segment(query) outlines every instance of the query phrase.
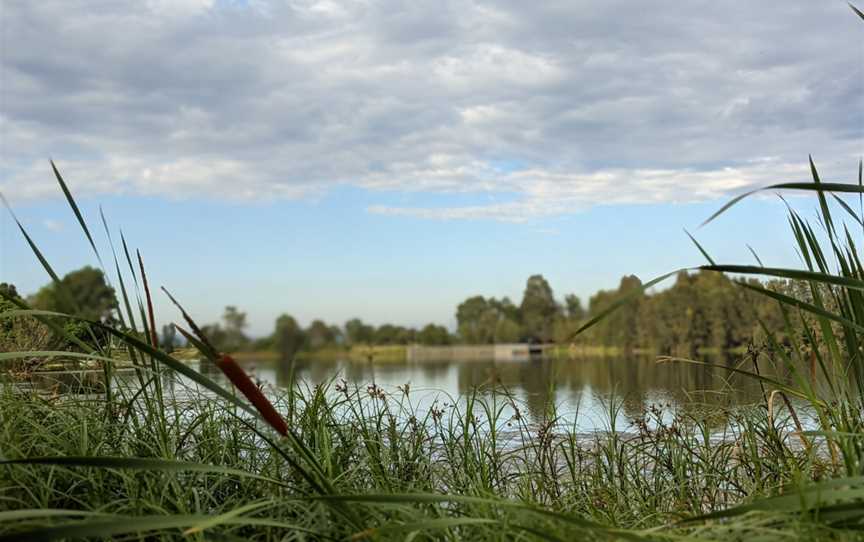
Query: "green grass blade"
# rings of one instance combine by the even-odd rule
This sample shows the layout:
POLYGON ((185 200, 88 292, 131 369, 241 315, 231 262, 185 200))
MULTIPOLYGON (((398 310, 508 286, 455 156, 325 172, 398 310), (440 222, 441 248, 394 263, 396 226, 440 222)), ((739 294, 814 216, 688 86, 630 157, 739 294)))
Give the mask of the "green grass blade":
POLYGON ((500 521, 492 519, 484 518, 461 517, 459 518, 440 518, 407 523, 403 524, 388 525, 366 529, 351 536, 352 540, 374 539, 380 535, 390 535, 415 532, 426 533, 430 531, 448 530, 453 528, 467 526, 500 524, 500 521))
POLYGON ((697 269, 747 275, 761 275, 798 280, 812 281, 817 283, 834 285, 857 290, 864 290, 864 281, 857 279, 829 274, 825 273, 783 268, 774 268, 739 265, 712 265, 708 266, 701 266, 697 269))
POLYGON ((32 251, 44 269, 49 275, 54 283, 58 291, 67 303, 77 311, 80 310, 73 297, 68 293, 61 280, 25 229, 13 211, 8 202, 2 194, 0 194, 0 200, 9 212, 32 251))
POLYGON ((825 192, 822 188, 822 183, 815 165, 811 156, 809 157, 809 164, 814 182, 814 184, 818 186, 817 195, 823 218, 824 219, 829 236, 833 238, 835 231, 832 217, 825 196, 825 192))
POLYGON ((789 182, 787 183, 781 183, 749 191, 734 198, 725 204, 700 225, 700 227, 704 226, 713 221, 742 200, 752 195, 763 191, 774 190, 800 190, 804 191, 848 193, 860 194, 864 193, 864 186, 860 186, 856 184, 840 183, 827 183, 789 182))
POLYGON ((117 359, 91 354, 63 351, 16 351, 14 352, 0 352, 0 361, 5 361, 30 358, 68 358, 101 361, 107 363, 116 363, 117 359))
MULTIPOLYGON (((840 478, 801 487, 780 496, 760 499, 755 502, 703 515, 686 520, 687 523, 712 519, 729 518, 755 511, 766 511, 792 513, 797 513, 816 509, 827 504, 864 498, 864 477, 854 477, 840 478)), ((859 503, 863 508, 864 503, 859 503)))
POLYGON ((864 222, 855 212, 849 205, 838 196, 836 194, 832 194, 833 197, 850 216, 860 225, 864 226, 864 222))
MULTIPOLYGON (((82 521, 48 527, 25 530, 0 536, 0 542, 44 542, 67 539, 77 540, 110 538, 126 535, 163 531, 169 532, 190 527, 208 521, 212 517, 204 515, 154 515, 136 517, 112 516, 108 519, 82 521)), ((222 524, 241 526, 245 525, 256 526, 266 526, 320 536, 317 532, 303 527, 271 519, 238 517, 224 519, 222 524)))
POLYGON ((53 160, 51 160, 50 163, 56 178, 69 204, 88 240, 90 245, 104 271, 104 265, 96 245, 77 204, 76 203, 66 183, 63 179, 53 160))
POLYGON ((791 387, 775 379, 765 376, 753 371, 749 371, 735 367, 686 358, 671 356, 661 356, 656 360, 660 363, 667 363, 674 362, 718 368, 733 373, 742 375, 769 384, 786 393, 804 399, 813 399, 809 395, 801 391, 791 387))
POLYGON ((702 254, 711 265, 715 265, 716 262, 714 261, 698 241, 694 237, 690 232, 685 229, 683 230, 686 234, 695 245, 702 254))
POLYGON ((30 308, 24 301, 19 298, 6 295, 0 290, 0 296, 21 309, 17 310, 11 310, 0 313, 0 318, 7 317, 13 317, 21 315, 34 317, 41 323, 45 325, 58 337, 60 337, 72 344, 74 344, 86 352, 93 350, 93 348, 85 343, 62 327, 52 321, 52 317, 70 318, 70 316, 65 314, 49 311, 35 310, 30 308))
POLYGON ((54 466, 99 468, 129 470, 141 470, 171 472, 193 472, 214 473, 243 478, 250 478, 280 486, 291 487, 285 482, 268 477, 237 469, 215 465, 174 460, 133 457, 89 456, 64 456, 60 457, 40 457, 4 460, 0 460, 0 465, 45 465, 54 466))
POLYGON ((833 321, 860 332, 864 333, 864 326, 858 323, 831 312, 825 309, 790 296, 769 290, 763 287, 751 284, 741 281, 735 281, 738 285, 751 290, 765 296, 770 297, 784 304, 796 307, 810 313, 833 321))
POLYGON ((208 519, 192 526, 185 530, 183 534, 187 536, 193 534, 227 523, 236 518, 246 514, 275 506, 278 501, 270 500, 254 502, 233 509, 228 512, 208 518, 208 519))
POLYGON ((681 269, 665 274, 650 281, 637 288, 631 290, 619 297, 612 303, 594 317, 590 319, 569 336, 571 339, 579 335, 622 306, 631 301, 643 293, 648 289, 685 269, 681 269))
MULTIPOLYGON (((100 205, 100 216, 106 236, 108 240, 115 266, 115 270, 120 287, 121 294, 126 312, 126 316, 129 320, 129 327, 133 330, 137 330, 134 316, 129 299, 127 290, 123 276, 120 270, 117 255, 111 234, 107 222, 105 215, 100 205)), ((125 327, 126 323, 118 304, 118 315, 120 316, 121 324, 125 327)))
POLYGON ((751 245, 747 244, 746 246, 750 252, 756 260, 760 267, 764 267, 764 264, 761 259, 755 251, 751 245))
POLYGON ((45 508, 43 509, 29 509, 0 511, 0 523, 11 521, 16 521, 43 518, 89 516, 105 516, 110 514, 78 510, 45 508))

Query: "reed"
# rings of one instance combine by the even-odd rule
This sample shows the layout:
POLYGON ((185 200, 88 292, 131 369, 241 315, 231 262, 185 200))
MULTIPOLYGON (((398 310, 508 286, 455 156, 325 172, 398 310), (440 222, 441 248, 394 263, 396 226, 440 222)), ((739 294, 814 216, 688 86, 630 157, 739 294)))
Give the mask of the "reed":
MULTIPOLYGON (((3 383, 0 390, 0 541, 88 539, 159 540, 729 540, 861 540, 864 514, 864 274, 855 239, 864 234, 864 177, 859 163, 857 183, 823 182, 811 159, 812 182, 783 183, 765 188, 815 195, 820 209, 813 224, 788 205, 789 228, 803 264, 799 269, 717 263, 693 235, 688 234, 709 264, 696 269, 731 274, 745 287, 778 302, 786 325, 779 332, 763 325, 764 339, 723 369, 755 379, 763 386, 763 401, 747 407, 691 409, 670 419, 651 407, 629 428, 615 426, 622 398, 608 400, 609 431, 581 435, 550 399, 539 419, 528 420, 515 396, 500 385, 478 389, 459 399, 424 407, 407 385, 394 394, 376 387, 334 380, 317 386, 295 380, 283 389, 259 389, 230 357, 214 350, 186 312, 179 310, 191 332, 179 328, 204 357, 199 371, 157 348, 151 294, 140 253, 134 267, 124 235, 120 235, 127 269, 122 271, 105 216, 101 217, 112 255, 119 299, 118 324, 87 321, 73 315, 34 310, 19 299, 8 298, 16 307, 0 317, 36 319, 70 344, 69 350, 0 352, 0 363, 53 355, 95 361, 105 369, 105 393, 46 396, 3 383), (743 280, 751 276, 780 278, 802 286, 794 296, 743 280), (117 379, 111 370, 122 355, 134 364, 133 380, 117 379), (76 320, 90 329, 89 341, 67 334, 60 322, 76 320), (228 387, 210 377, 214 370, 227 376, 228 387), (843 198, 858 195, 858 209, 843 198), (813 419, 809 430, 800 419, 813 419)), ((100 265, 104 264, 91 231, 60 172, 52 165, 55 177, 100 265)), ((50 277, 63 286, 23 224, 16 218, 21 232, 50 277)), ((750 192, 732 200, 705 222, 716 222, 750 192)), ((633 290, 605 311, 613 312, 639 292, 633 290)), ((662 362, 705 364, 697 359, 663 358, 662 362)), ((646 290, 675 272, 645 283, 646 290)))

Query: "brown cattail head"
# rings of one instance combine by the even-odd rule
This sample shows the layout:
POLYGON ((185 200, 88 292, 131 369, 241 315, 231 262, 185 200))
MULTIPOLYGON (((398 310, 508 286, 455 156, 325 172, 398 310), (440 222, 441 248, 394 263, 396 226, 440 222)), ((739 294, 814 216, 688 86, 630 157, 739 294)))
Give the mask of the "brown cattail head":
POLYGON ((217 365, 227 377, 244 395, 255 407, 266 421, 278 432, 284 436, 288 434, 288 428, 286 423, 260 389, 249 377, 246 373, 236 362, 231 356, 224 354, 218 358, 217 365))

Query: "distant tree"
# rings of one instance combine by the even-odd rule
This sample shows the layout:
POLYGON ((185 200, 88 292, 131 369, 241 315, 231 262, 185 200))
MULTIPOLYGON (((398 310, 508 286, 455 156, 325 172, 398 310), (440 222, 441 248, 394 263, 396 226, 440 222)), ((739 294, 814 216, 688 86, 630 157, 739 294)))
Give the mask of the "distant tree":
POLYGON ((498 342, 517 342, 520 338, 519 324, 520 318, 520 310, 506 296, 500 300, 493 298, 485 298, 481 296, 474 296, 467 299, 457 307, 456 316, 459 336, 462 342, 468 344, 490 344, 498 342))
POLYGON ((169 324, 162 327, 162 334, 160 340, 162 349, 169 354, 173 352, 176 345, 177 334, 174 326, 169 324))
POLYGON ((573 320, 582 320, 585 316, 585 311, 579 298, 574 294, 569 294, 565 296, 565 304, 567 312, 567 317, 573 320))
POLYGON ((372 344, 374 340, 375 330, 373 326, 365 324, 358 318, 354 318, 346 322, 345 327, 345 333, 348 343, 353 344, 372 344))
POLYGON ((448 345, 451 341, 450 334, 446 327, 430 323, 423 327, 417 334, 417 342, 424 345, 448 345))
POLYGON ((333 344, 341 345, 344 344, 345 336, 342 329, 337 325, 332 325, 329 327, 330 331, 331 340, 333 344))
POLYGON ((36 308, 80 316, 86 319, 104 321, 112 318, 112 313, 116 306, 116 299, 114 289, 107 285, 103 272, 88 266, 69 273, 61 279, 59 289, 57 284, 51 283, 40 289, 31 299, 31 305, 36 308))
POLYGON ((0 283, 0 299, 11 298, 20 298, 16 288, 13 284, 5 283, 0 283))
POLYGON ((527 281, 520 308, 523 335, 527 338, 532 338, 546 341, 553 339, 553 325, 556 317, 561 311, 555 300, 551 287, 542 275, 532 275, 527 281))
POLYGON ((467 299, 458 305, 456 315, 458 331, 461 338, 464 343, 473 344, 483 344, 491 342, 494 335, 494 330, 489 330, 481 320, 490 308, 489 304, 483 296, 474 296, 467 299))
POLYGON ((226 333, 220 324, 216 323, 212 324, 208 324, 201 327, 201 331, 211 345, 220 352, 228 352, 228 342, 226 333))
POLYGON ((521 330, 519 324, 510 318, 502 318, 497 321, 494 336, 494 342, 499 343, 514 343, 520 341, 521 330))
MULTIPOLYGON (((600 344, 610 346, 619 346, 626 352, 630 352, 636 347, 639 334, 639 309, 643 296, 639 296, 617 310, 607 315, 597 323, 591 331, 593 340, 600 344)), ((634 275, 622 277, 617 290, 601 290, 591 297, 589 304, 589 316, 594 317, 598 315, 633 289, 641 287, 641 280, 634 275)))
POLYGON ((305 334, 294 318, 287 314, 283 314, 277 318, 273 338, 273 345, 279 353, 282 360, 291 360, 294 356, 302 347, 305 341, 305 334))
POLYGON ((274 337, 271 335, 257 338, 251 340, 250 345, 250 350, 257 352, 267 351, 275 349, 274 342, 274 337))
POLYGON ((489 298, 487 302, 489 308, 493 309, 498 313, 499 319, 508 319, 517 324, 521 321, 520 309, 509 298, 505 296, 500 301, 495 298, 489 298))
POLYGON ((397 344, 405 345, 416 343, 417 329, 409 327, 397 326, 397 331, 396 340, 397 344))
POLYGON ((376 329, 374 333, 373 343, 382 345, 393 344, 398 344, 399 340, 399 334, 400 330, 397 326, 390 324, 383 324, 376 329))
MULTIPOLYGON (((20 298, 14 285, 6 283, 0 283, 0 299, 0 313, 20 308, 7 298, 20 299, 20 298)), ((0 318, 0 346, 7 342, 11 342, 10 336, 17 327, 15 318, 0 318)))
MULTIPOLYGON (((68 345, 58 338, 41 322, 30 316, 17 316, 13 317, 0 318, 0 352, 51 350, 65 349, 68 345)), ((0 314, 20 308, 10 299, 20 300, 21 298, 14 285, 6 283, 0 283, 0 310, 0 314)), ((30 362, 11 360, 5 364, 4 368, 8 370, 17 370, 24 369, 30 366, 30 362)))
POLYGON ((306 332, 307 344, 310 349, 315 350, 333 344, 335 338, 334 338, 332 329, 324 321, 317 319, 311 323, 306 332))
POLYGON ((247 326, 246 317, 246 313, 240 311, 234 306, 226 306, 222 317, 224 324, 224 337, 223 350, 231 352, 240 350, 249 344, 249 338, 244 334, 244 330, 247 326))

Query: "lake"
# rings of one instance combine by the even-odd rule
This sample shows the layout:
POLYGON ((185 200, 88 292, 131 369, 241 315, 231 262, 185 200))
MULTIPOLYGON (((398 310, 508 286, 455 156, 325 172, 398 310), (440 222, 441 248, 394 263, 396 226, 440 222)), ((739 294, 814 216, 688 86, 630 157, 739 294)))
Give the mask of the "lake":
MULTIPOLYGON (((345 382, 365 393, 368 386, 374 384, 392 395, 401 395, 405 384, 409 384, 411 405, 418 411, 464 404, 464 397, 473 390, 506 389, 514 403, 505 407, 505 418, 511 417, 517 410, 533 422, 542 419, 549 401, 553 399, 563 423, 579 433, 610 429, 610 403, 620 404, 615 421, 617 430, 626 430, 631 422, 642 418, 645 411, 653 406, 662 410, 666 418, 677 412, 756 403, 764 399, 758 381, 745 376, 735 375, 719 366, 709 367, 683 363, 658 363, 651 357, 633 358, 550 359, 507 362, 480 362, 369 363, 342 361, 311 361, 284 363, 251 361, 243 364, 253 377, 278 389, 290 385, 292 376, 303 386, 345 382)), ((201 370, 212 376, 221 377, 216 368, 202 362, 201 370)), ((716 364, 738 364, 737 357, 730 360, 711 360, 716 364)))

